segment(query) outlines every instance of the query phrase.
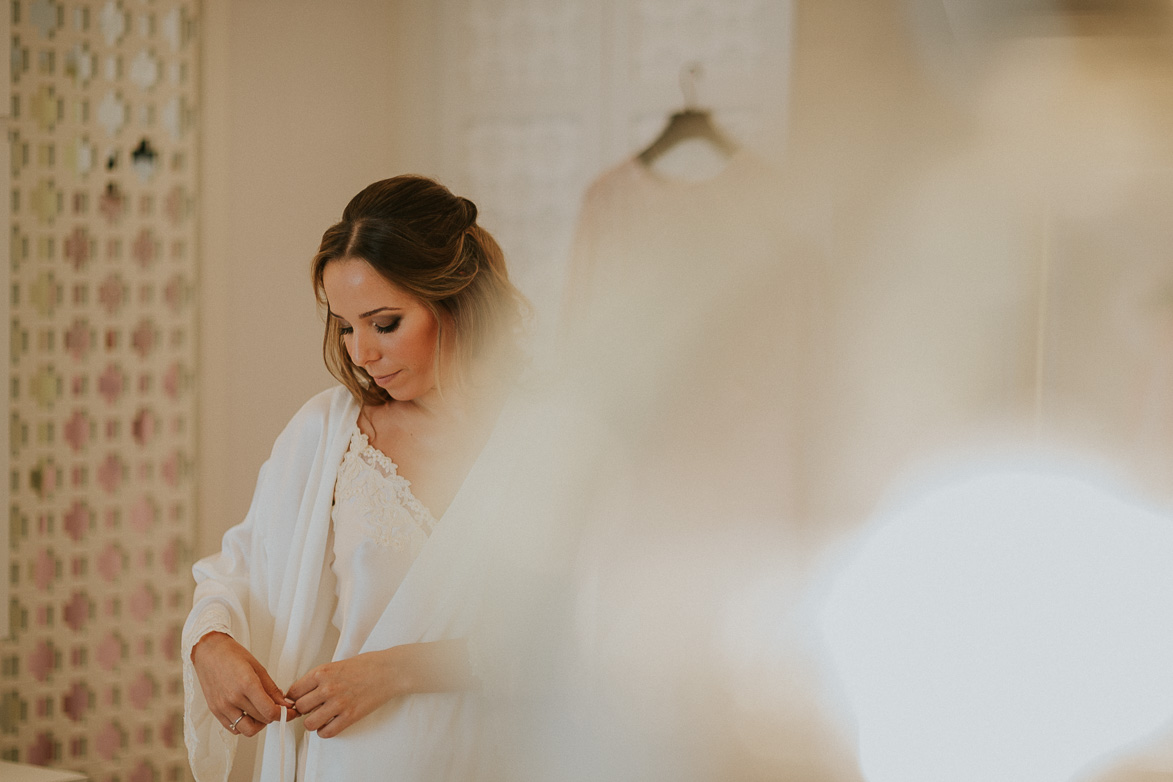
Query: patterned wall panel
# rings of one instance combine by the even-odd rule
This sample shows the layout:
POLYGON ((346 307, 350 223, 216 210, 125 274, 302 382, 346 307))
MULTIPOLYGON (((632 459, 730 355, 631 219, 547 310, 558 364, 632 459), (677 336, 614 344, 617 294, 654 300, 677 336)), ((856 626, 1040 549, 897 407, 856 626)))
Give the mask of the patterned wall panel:
POLYGON ((768 16, 771 6, 781 5, 775 0, 725 0, 719 3, 708 0, 635 0, 630 9, 632 70, 636 77, 644 81, 672 80, 679 72, 682 62, 697 61, 714 70, 729 70, 744 79, 752 78, 770 43, 768 16))
MULTIPOLYGON (((8 508, 9 442, 9 419, 7 402, 10 385, 9 361, 0 359, 0 399, 4 402, 0 417, 0 508, 8 508)), ((7 130, 7 118, 11 107, 10 70, 11 27, 9 14, 0 13, 0 119, 0 127, 6 136, 7 130)), ((10 148, 8 144, 0 144, 0 228, 6 238, 10 232, 10 148)), ((0 573, 0 640, 8 635, 9 622, 9 579, 6 573, 0 573)), ((10 243, 5 239, 0 241, 0 296, 6 297, 10 289, 10 243)), ((0 352, 4 356, 10 344, 10 320, 7 314, 10 306, 6 299, 0 299, 6 303, 0 309, 0 352)), ((10 539, 0 524, 0 565, 7 566, 9 559, 10 539)))
POLYGON ((442 16, 445 103, 442 119, 444 169, 439 173, 451 186, 479 203, 485 224, 502 243, 519 286, 534 302, 539 322, 550 322, 556 313, 555 302, 562 284, 563 260, 569 246, 579 198, 597 165, 599 112, 601 6, 572 0, 445 0, 442 16))
POLYGON ((177 659, 180 628, 190 599, 189 555, 193 518, 195 312, 194 308, 196 145, 192 122, 197 93, 196 4, 191 0, 16 0, 11 3, 11 118, 7 126, 11 163, 9 326, 9 475, 8 516, 11 637, 0 643, 0 757, 6 760, 78 769, 97 782, 149 782, 188 778, 182 739, 182 681, 177 659))

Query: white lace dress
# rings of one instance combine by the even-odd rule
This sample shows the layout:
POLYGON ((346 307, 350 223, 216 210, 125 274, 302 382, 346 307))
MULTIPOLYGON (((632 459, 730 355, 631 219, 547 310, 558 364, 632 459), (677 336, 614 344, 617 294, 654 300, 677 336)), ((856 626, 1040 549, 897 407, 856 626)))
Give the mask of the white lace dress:
POLYGON ((368 438, 356 426, 338 473, 332 513, 333 540, 331 568, 337 579, 337 606, 332 620, 341 635, 334 658, 341 659, 358 654, 374 626, 383 613, 437 522, 432 515, 412 494, 409 481, 398 474, 396 463, 368 443, 368 438))
MULTIPOLYGON (((334 659, 352 656, 357 653, 386 607, 436 524, 434 517, 412 494, 409 481, 398 474, 397 465, 387 456, 372 446, 356 424, 338 473, 332 513, 332 569, 337 580, 337 605, 332 622, 341 634, 334 659)), ((193 639, 197 640, 208 632, 219 631, 230 635, 226 609, 214 603, 201 614, 193 639)))

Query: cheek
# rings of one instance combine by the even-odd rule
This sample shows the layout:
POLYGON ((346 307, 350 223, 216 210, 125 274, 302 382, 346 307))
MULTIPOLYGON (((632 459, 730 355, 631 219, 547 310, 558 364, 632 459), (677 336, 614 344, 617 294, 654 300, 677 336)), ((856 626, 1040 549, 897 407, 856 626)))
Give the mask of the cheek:
POLYGON ((434 357, 434 353, 435 343, 433 335, 426 333, 422 333, 412 340, 410 348, 411 360, 422 368, 430 368, 434 357))
POLYGON ((428 364, 430 366, 433 361, 437 344, 437 330, 434 323, 428 323, 412 333, 410 350, 416 362, 428 364))

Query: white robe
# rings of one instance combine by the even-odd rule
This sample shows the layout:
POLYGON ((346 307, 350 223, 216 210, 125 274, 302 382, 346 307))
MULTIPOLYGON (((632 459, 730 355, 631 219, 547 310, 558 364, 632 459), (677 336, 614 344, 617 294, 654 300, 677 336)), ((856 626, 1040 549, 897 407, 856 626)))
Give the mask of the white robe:
MULTIPOLYGON (((243 522, 225 533, 221 552, 197 562, 193 569, 197 584, 193 609, 184 630, 185 739, 194 776, 200 782, 227 780, 239 738, 225 729, 208 709, 189 657, 195 620, 207 606, 218 604, 228 611, 230 631, 263 665, 283 690, 312 668, 331 659, 337 637, 331 623, 335 599, 335 580, 329 565, 328 535, 336 476, 360 408, 348 390, 340 386, 316 395, 297 413, 278 438, 268 461, 262 466, 251 506, 243 522)), ((276 723, 262 733, 254 780, 278 781, 284 752, 285 780, 293 780, 297 740, 306 741, 304 778, 308 781, 374 779, 414 780, 471 779, 477 776, 480 697, 473 692, 419 694, 393 700, 328 741, 305 731, 298 720, 286 731, 284 747, 276 723)), ((403 644, 466 637, 472 632, 486 567, 487 535, 501 509, 514 460, 508 457, 503 430, 515 429, 516 405, 507 405, 483 451, 373 630, 362 652, 403 644)))

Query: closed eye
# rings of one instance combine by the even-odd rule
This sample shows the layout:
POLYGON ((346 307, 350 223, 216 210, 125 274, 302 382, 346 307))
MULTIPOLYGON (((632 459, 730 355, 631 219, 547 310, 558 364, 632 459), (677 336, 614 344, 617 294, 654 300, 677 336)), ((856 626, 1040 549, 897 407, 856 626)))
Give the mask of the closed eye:
MULTIPOLYGON (((373 324, 376 331, 381 334, 385 334, 393 332, 399 328, 402 319, 397 317, 385 324, 373 324)), ((342 336, 347 336, 353 333, 353 327, 349 325, 343 325, 339 324, 339 334, 342 336)))
POLYGON ((401 322, 401 318, 397 317, 385 325, 379 324, 375 324, 375 328, 378 333, 384 334, 393 332, 398 328, 401 322))

